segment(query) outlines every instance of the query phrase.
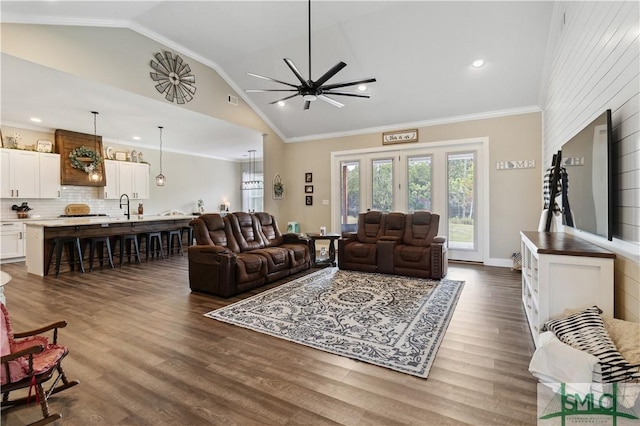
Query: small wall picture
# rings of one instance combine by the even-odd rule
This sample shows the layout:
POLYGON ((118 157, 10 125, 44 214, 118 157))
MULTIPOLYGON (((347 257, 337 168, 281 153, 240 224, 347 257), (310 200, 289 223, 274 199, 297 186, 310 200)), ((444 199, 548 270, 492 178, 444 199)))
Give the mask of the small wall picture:
POLYGON ((37 142, 37 146, 36 148, 37 152, 47 153, 51 153, 53 150, 53 145, 52 141, 44 140, 38 140, 37 142))
POLYGON ((312 173, 308 172, 306 173, 305 174, 305 182, 307 183, 311 183, 312 181, 312 173))
POLYGON ((313 205, 313 196, 309 196, 309 195, 305 197, 305 203, 308 207, 309 206, 313 205))
POLYGON ((313 193, 313 185, 305 185, 305 193, 313 193))

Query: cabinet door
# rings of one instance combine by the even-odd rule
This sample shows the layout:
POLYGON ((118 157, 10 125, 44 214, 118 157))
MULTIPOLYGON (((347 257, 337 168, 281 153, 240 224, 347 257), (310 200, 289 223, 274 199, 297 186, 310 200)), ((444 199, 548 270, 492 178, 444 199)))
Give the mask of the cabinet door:
POLYGON ((120 196, 120 189, 119 182, 120 178, 119 173, 119 167, 118 161, 104 160, 104 165, 106 185, 100 189, 101 194, 103 199, 118 199, 120 196))
POLYGON ((60 198, 61 194, 60 165, 60 154, 39 153, 40 177, 40 198, 60 198))
POLYGON ((39 155, 37 152, 14 150, 11 154, 13 182, 13 186, 16 190, 16 198, 39 198, 40 192, 39 187, 40 181, 39 174, 39 155))
POLYGON ((118 197, 122 194, 127 194, 131 200, 132 199, 135 198, 134 193, 135 192, 134 185, 134 177, 135 175, 134 168, 136 165, 135 163, 125 162, 118 162, 119 174, 119 190, 120 194, 118 197))
POLYGON ((134 189, 134 197, 138 199, 149 199, 149 164, 136 163, 134 169, 134 189))
POLYGON ((21 223, 2 223, 0 230, 0 259, 4 260, 5 259, 24 257, 25 251, 24 225, 21 223))
POLYGON ((11 165, 11 155, 9 150, 5 149, 0 149, 0 187, 1 185, 0 196, 2 198, 12 198, 13 196, 12 190, 11 165))

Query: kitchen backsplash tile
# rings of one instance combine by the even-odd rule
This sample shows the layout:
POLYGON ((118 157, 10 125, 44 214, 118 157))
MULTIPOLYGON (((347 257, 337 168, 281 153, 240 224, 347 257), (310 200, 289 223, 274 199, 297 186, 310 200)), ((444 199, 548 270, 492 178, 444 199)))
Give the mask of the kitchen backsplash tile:
MULTIPOLYGON (((69 204, 86 204, 90 206, 92 214, 106 214, 110 216, 120 216, 124 214, 123 210, 119 208, 119 200, 105 200, 98 197, 99 189, 95 187, 69 186, 63 186, 62 191, 61 198, 57 199, 42 199, 4 198, 0 200, 0 219, 7 220, 17 219, 17 213, 10 208, 15 204, 19 205, 26 201, 31 209, 30 216, 38 215, 43 218, 53 218, 65 214, 65 207, 69 204)), ((132 212, 137 210, 138 200, 132 200, 130 204, 132 212)))

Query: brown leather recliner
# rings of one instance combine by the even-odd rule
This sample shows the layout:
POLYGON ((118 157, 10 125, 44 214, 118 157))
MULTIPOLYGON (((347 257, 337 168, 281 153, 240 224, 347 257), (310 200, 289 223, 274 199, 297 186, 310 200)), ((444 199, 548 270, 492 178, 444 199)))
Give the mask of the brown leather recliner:
POLYGON ((419 211, 411 214, 371 212, 359 214, 358 233, 345 235, 338 241, 339 267, 345 269, 439 279, 447 273, 447 256, 446 237, 437 236, 440 215, 425 211, 419 211), (360 229, 364 223, 365 231, 360 229))
POLYGON ((189 262, 189 275, 190 287, 193 291, 197 291, 209 293, 224 297, 228 297, 266 283, 267 269, 267 259, 257 254, 241 252, 231 230, 228 217, 223 217, 217 214, 205 214, 195 219, 190 223, 193 228, 196 245, 189 246, 188 250, 189 262))
POLYGON ((289 250, 290 262, 289 274, 293 274, 306 269, 310 268, 310 248, 307 240, 293 233, 282 234, 273 215, 264 212, 256 213, 255 214, 259 221, 261 235, 266 246, 269 247, 275 246, 289 250), (300 243, 306 240, 306 244, 300 243))
POLYGON ((358 215, 358 229, 356 233, 349 234, 338 240, 338 264, 341 269, 355 270, 369 272, 376 272, 378 268, 377 263, 377 242, 382 237, 384 229, 386 216, 382 212, 376 211, 369 211, 358 215))
POLYGON ((280 235, 275 218, 267 213, 252 214, 241 212, 236 212, 221 216, 217 214, 205 214, 191 221, 197 245, 188 247, 190 288, 194 291, 204 292, 224 297, 228 297, 276 280, 295 272, 310 268, 309 241, 294 234, 280 235), (270 239, 265 236, 259 217, 263 217, 266 224, 265 229, 272 229, 274 237, 270 239))

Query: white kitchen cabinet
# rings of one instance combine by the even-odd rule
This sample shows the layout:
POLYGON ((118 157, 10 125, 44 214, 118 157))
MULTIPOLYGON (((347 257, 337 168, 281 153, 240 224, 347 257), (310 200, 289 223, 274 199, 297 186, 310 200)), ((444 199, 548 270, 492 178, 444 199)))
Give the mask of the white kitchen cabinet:
POLYGON ((39 198, 40 194, 40 178, 39 153, 33 151, 29 151, 13 149, 0 149, 0 153, 2 173, 2 180, 0 193, 0 197, 5 198, 39 198))
POLYGON ((25 227, 23 222, 0 222, 0 261, 18 261, 25 257, 25 227))
POLYGON ((102 188, 102 198, 107 199, 119 199, 122 194, 127 194, 130 199, 145 199, 149 198, 149 165, 144 163, 139 163, 105 160, 104 164, 107 181, 107 186, 102 188))
POLYGON ((118 199, 121 194, 119 191, 119 172, 118 161, 106 160, 104 162, 105 177, 106 179, 106 185, 100 189, 102 198, 107 199, 118 199))
POLYGON ((596 305, 602 310, 604 315, 613 317, 614 313, 614 253, 569 234, 554 232, 521 232, 522 276, 522 300, 532 336, 536 344, 542 327, 547 320, 562 316, 566 309, 580 309, 596 305))
POLYGON ((61 198, 60 155, 51 153, 39 153, 40 183, 40 194, 39 198, 61 198))

